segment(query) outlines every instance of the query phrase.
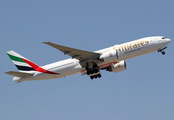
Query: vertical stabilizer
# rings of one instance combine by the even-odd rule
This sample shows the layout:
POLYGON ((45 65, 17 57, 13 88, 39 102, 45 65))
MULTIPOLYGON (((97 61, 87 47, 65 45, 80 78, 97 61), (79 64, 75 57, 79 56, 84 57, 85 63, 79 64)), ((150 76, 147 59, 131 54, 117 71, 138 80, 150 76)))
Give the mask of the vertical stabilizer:
MULTIPOLYGON (((15 65, 19 71, 19 72, 32 73, 38 71, 36 72, 40 72, 50 74, 60 74, 58 73, 54 73, 56 72, 49 71, 41 67, 27 59, 17 53, 13 51, 9 51, 8 53, 7 51, 8 56, 10 57, 12 61, 15 65)), ((9 71, 8 73, 7 71, 7 74, 16 75, 18 74, 18 77, 22 75, 23 77, 23 75, 25 76, 24 74, 14 73, 13 71, 9 71)))
POLYGON ((30 60, 28 60, 22 56, 17 53, 13 51, 9 51, 8 53, 7 51, 8 56, 10 57, 12 61, 20 72, 26 72, 31 71, 35 71, 35 69, 30 66, 26 61, 27 60, 28 61, 30 60))

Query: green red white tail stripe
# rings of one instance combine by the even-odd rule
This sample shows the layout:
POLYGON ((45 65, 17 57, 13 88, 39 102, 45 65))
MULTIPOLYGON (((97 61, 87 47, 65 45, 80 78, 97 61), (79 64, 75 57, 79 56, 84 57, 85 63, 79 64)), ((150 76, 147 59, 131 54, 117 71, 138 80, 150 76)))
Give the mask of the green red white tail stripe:
POLYGON ((8 56, 10 57, 12 61, 18 69, 20 72, 24 72, 33 71, 41 72, 49 74, 58 74, 60 73, 55 73, 42 68, 42 67, 39 66, 32 62, 20 55, 13 51, 9 51, 8 53, 7 51, 8 56))

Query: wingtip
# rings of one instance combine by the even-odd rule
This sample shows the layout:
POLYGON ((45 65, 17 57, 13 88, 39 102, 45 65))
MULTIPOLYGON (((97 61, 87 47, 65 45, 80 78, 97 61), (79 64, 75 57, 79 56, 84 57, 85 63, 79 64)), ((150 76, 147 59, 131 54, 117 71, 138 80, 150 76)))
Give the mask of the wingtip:
POLYGON ((50 45, 48 44, 54 44, 50 42, 42 42, 42 43, 46 44, 50 45))
POLYGON ((50 43, 48 42, 41 42, 45 44, 50 43))
POLYGON ((6 74, 10 73, 9 72, 8 70, 7 72, 3 72, 6 74))

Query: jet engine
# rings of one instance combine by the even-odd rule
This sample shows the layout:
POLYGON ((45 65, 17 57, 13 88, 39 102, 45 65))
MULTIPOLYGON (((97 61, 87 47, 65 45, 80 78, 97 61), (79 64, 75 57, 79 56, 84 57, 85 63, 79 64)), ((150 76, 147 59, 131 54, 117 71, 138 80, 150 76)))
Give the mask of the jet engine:
POLYGON ((120 72, 126 70, 126 62, 123 60, 121 61, 116 64, 109 66, 106 70, 106 71, 113 72, 113 73, 120 72))
POLYGON ((104 62, 114 61, 118 60, 118 54, 116 50, 111 50, 113 51, 108 51, 103 53, 100 57, 100 59, 106 61, 104 62))

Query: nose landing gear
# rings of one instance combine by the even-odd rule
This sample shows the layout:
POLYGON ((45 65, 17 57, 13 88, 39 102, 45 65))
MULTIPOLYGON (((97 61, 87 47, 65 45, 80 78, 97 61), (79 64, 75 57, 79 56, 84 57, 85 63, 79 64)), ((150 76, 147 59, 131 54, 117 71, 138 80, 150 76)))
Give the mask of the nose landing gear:
POLYGON ((163 54, 161 55, 165 55, 165 51, 162 51, 168 47, 165 47, 157 51, 160 52, 163 54))
POLYGON ((157 51, 162 53, 162 55, 165 55, 165 51, 161 50, 157 51))

